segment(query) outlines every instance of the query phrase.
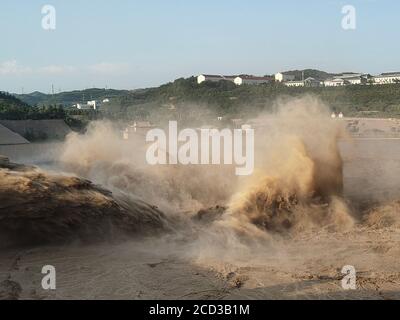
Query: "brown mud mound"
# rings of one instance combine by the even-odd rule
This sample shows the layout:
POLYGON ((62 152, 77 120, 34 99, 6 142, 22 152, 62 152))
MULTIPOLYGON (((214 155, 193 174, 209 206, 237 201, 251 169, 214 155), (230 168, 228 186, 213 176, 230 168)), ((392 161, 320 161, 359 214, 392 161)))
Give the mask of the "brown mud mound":
POLYGON ((166 224, 165 217, 158 209, 138 200, 134 200, 121 196, 114 197, 110 192, 99 187, 84 179, 45 172, 35 168, 12 164, 3 159, 0 165, 0 239, 1 246, 22 244, 68 242, 75 240, 88 241, 111 239, 148 232, 164 228, 166 224))

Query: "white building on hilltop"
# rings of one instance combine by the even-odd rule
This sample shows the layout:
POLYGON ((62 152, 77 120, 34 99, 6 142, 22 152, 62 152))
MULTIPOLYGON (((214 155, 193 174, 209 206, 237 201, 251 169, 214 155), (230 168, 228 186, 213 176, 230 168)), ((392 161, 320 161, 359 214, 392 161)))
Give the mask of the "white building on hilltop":
POLYGON ((366 84, 368 81, 369 75, 361 73, 347 73, 349 74, 344 74, 334 77, 335 78, 339 78, 344 80, 348 82, 348 84, 355 85, 366 84))
POLYGON ((293 75, 286 74, 282 73, 279 73, 275 74, 275 81, 280 82, 293 81, 295 80, 295 76, 293 75))
POLYGON ((92 110, 90 109, 97 110, 97 109, 98 106, 96 101, 94 100, 90 101, 86 101, 88 102, 86 104, 80 103, 78 103, 72 107, 75 107, 80 110, 92 110))
POLYGON ((369 75, 360 73, 345 73, 343 74, 334 76, 333 78, 330 78, 324 81, 324 85, 327 87, 341 86, 348 85, 361 85, 366 84, 368 83, 369 75))
POLYGON ((349 84, 349 82, 345 80, 340 78, 335 78, 337 79, 328 79, 324 81, 324 85, 327 87, 330 87, 343 86, 347 84, 349 84))
POLYGON ((354 77, 350 77, 344 78, 342 79, 348 81, 349 84, 353 85, 357 85, 366 84, 368 79, 362 76, 352 76, 354 77))
POLYGON ((237 85, 248 84, 254 85, 263 84, 271 82, 271 78, 269 77, 259 77, 247 75, 242 75, 244 76, 239 76, 234 79, 234 83, 237 85))
POLYGON ((96 100, 91 100, 93 101, 88 101, 87 104, 88 106, 93 108, 95 110, 97 109, 96 100))
POLYGON ((375 84, 387 84, 400 83, 400 72, 393 72, 391 73, 382 73, 381 75, 373 77, 374 83, 375 84))
POLYGON ((214 75, 210 75, 202 74, 197 77, 197 83, 200 84, 206 81, 218 82, 224 80, 234 82, 234 80, 236 77, 237 76, 232 76, 214 75))
POLYGON ((310 77, 306 79, 301 81, 290 81, 284 82, 284 85, 290 87, 320 87, 321 85, 321 81, 315 79, 315 78, 310 77))
POLYGON ((285 86, 290 87, 304 87, 305 85, 304 81, 288 81, 284 83, 285 86))

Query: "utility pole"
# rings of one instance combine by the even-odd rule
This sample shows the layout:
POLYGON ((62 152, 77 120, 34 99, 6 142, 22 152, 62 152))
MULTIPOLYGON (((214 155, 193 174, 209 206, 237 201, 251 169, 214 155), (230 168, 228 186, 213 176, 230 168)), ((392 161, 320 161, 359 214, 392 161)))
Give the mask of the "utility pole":
POLYGON ((52 84, 52 98, 54 106, 56 106, 56 103, 54 93, 54 84, 52 84))

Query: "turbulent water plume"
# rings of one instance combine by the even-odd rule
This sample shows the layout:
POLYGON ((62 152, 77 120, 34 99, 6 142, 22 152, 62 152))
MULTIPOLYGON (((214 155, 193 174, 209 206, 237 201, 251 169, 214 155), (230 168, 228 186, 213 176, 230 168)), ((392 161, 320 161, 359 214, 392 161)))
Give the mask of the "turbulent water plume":
POLYGON ((63 171, 71 173, 54 174, 36 169, 19 171, 3 168, 1 172, 0 193, 3 199, 2 209, 25 207, 23 213, 11 210, 1 216, 4 228, 2 234, 15 234, 23 229, 26 237, 39 240, 51 237, 60 239, 70 237, 74 234, 83 239, 103 234, 115 234, 114 230, 137 233, 146 229, 155 230, 175 223, 182 231, 197 230, 199 238, 206 237, 222 243, 235 243, 235 247, 250 239, 268 239, 275 233, 283 234, 315 228, 346 229, 352 226, 353 220, 342 197, 343 181, 343 165, 338 146, 338 139, 343 132, 340 122, 330 118, 328 108, 312 97, 304 97, 277 102, 274 113, 261 115, 257 121, 263 125, 256 128, 255 159, 255 173, 247 178, 236 178, 233 166, 213 165, 175 165, 151 166, 145 162, 146 145, 144 135, 134 135, 128 140, 124 140, 118 127, 108 122, 96 122, 91 124, 84 135, 70 134, 66 140, 60 160, 63 171))
POLYGON ((186 166, 180 165, 164 165, 152 166, 147 164, 145 156, 146 150, 145 136, 139 134, 130 136, 129 140, 123 140, 121 132, 108 122, 96 122, 88 127, 86 135, 72 134, 68 136, 63 153, 60 158, 64 169, 85 177, 112 190, 135 196, 158 207, 162 210, 171 214, 190 212, 194 212, 211 205, 216 205, 227 201, 232 194, 236 178, 232 167, 211 165, 207 166, 190 165, 186 166))
POLYGON ((315 227, 347 228, 354 223, 345 203, 342 199, 343 181, 343 165, 338 146, 338 138, 345 133, 340 122, 330 118, 329 108, 313 97, 308 96, 295 99, 277 101, 273 112, 261 115, 257 121, 263 125, 256 128, 256 145, 255 149, 256 169, 252 176, 242 179, 236 177, 231 167, 218 165, 202 166, 167 165, 163 166, 150 166, 145 161, 145 136, 135 135, 128 140, 121 139, 121 134, 111 123, 97 122, 92 124, 85 135, 71 134, 68 138, 61 158, 64 168, 98 183, 112 190, 137 197, 153 205, 170 214, 177 214, 182 219, 190 218, 197 212, 211 207, 220 206, 219 214, 212 219, 216 224, 228 226, 242 234, 252 225, 267 232, 283 232, 315 227))
POLYGON ((237 192, 232 198, 229 211, 231 215, 244 217, 250 222, 267 231, 276 232, 283 232, 291 230, 299 230, 309 227, 328 227, 340 228, 352 226, 353 221, 345 203, 341 198, 343 187, 343 164, 338 145, 338 140, 344 131, 339 122, 330 118, 328 108, 319 101, 311 97, 305 97, 294 100, 278 102, 275 114, 262 117, 264 123, 269 123, 267 128, 258 133, 260 140, 256 151, 257 165, 255 174, 240 185, 237 192))

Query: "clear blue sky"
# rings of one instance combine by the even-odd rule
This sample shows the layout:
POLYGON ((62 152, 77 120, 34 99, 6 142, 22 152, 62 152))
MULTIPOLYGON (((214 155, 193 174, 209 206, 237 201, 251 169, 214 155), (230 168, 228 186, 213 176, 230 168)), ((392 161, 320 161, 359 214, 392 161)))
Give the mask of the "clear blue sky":
POLYGON ((391 71, 400 71, 400 43, 399 38, 400 0, 248 0, 203 0, 199 1, 181 0, 120 0, 108 1, 46 0, 42 1, 2 0, 0 14, 1 43, 0 50, 0 90, 15 92, 29 92, 37 90, 49 93, 52 82, 57 90, 81 89, 94 86, 131 89, 158 85, 179 78, 203 73, 232 74, 246 73, 258 75, 271 74, 283 70, 305 68, 316 68, 332 72, 353 71, 376 73, 391 71), (56 7, 56 31, 46 31, 41 28, 41 7, 47 3, 56 7), (341 26, 342 15, 341 10, 345 4, 352 4, 357 10, 357 29, 344 31, 341 26))

